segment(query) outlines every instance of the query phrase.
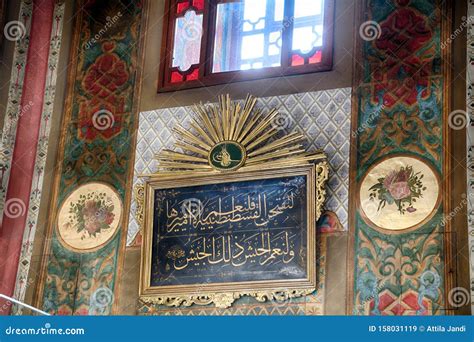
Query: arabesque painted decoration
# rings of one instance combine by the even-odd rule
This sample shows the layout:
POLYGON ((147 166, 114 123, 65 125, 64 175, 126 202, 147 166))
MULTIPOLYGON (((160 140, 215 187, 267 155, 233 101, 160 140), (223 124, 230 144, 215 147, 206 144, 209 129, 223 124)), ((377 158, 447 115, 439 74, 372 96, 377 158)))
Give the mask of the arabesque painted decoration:
POLYGON ((445 2, 422 0, 364 0, 360 8, 361 18, 358 25, 373 25, 375 36, 365 36, 361 29, 357 45, 356 77, 354 81, 354 111, 357 134, 352 141, 353 155, 351 170, 351 180, 360 195, 353 199, 350 223, 353 248, 353 273, 349 286, 350 305, 349 314, 362 315, 423 315, 444 314, 446 309, 445 296, 445 241, 448 224, 443 219, 443 186, 441 182, 444 162, 443 117, 445 101, 445 66, 448 49, 441 50, 444 22, 448 16, 445 2))
POLYGON ((59 159, 62 163, 59 171, 59 178, 54 186, 52 213, 57 213, 60 207, 81 185, 92 182, 106 183, 114 190, 118 199, 107 200, 105 204, 95 197, 86 200, 86 213, 80 208, 80 199, 74 202, 76 207, 69 207, 73 226, 80 238, 73 245, 77 250, 71 250, 61 240, 58 230, 64 233, 64 226, 57 227, 57 220, 51 219, 43 263, 43 269, 37 306, 53 314, 65 315, 106 314, 113 312, 114 297, 107 294, 107 301, 97 294, 100 289, 108 289, 113 295, 117 284, 116 280, 121 271, 121 253, 125 238, 128 209, 127 205, 131 190, 131 168, 133 164, 137 117, 139 64, 141 59, 143 22, 142 18, 146 2, 129 0, 81 0, 76 3, 73 48, 69 69, 71 82, 68 94, 59 159), (98 211, 102 218, 93 222, 81 222, 81 216, 86 221, 90 219, 89 211, 98 211), (124 203, 123 211, 119 209, 119 202, 124 203), (96 247, 85 253, 82 249, 96 247), (102 240, 102 234, 110 236, 102 240))

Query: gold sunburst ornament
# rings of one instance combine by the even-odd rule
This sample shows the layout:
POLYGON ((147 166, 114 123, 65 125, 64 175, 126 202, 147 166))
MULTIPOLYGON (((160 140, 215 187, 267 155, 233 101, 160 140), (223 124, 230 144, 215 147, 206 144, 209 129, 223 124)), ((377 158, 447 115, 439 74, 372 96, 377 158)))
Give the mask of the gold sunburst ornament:
POLYGON ((169 172, 189 172, 230 171, 239 169, 250 170, 259 168, 262 164, 273 165, 281 167, 312 160, 319 159, 325 155, 321 152, 309 153, 304 150, 302 143, 304 136, 300 133, 296 132, 277 138, 280 129, 275 123, 279 114, 275 108, 265 115, 260 109, 255 109, 256 98, 249 95, 242 106, 239 102, 231 102, 230 95, 219 97, 219 103, 215 105, 203 105, 202 103, 192 106, 197 118, 191 121, 189 130, 178 124, 174 129, 178 136, 175 146, 180 148, 183 152, 164 150, 156 157, 159 161, 158 173, 165 175, 169 172))

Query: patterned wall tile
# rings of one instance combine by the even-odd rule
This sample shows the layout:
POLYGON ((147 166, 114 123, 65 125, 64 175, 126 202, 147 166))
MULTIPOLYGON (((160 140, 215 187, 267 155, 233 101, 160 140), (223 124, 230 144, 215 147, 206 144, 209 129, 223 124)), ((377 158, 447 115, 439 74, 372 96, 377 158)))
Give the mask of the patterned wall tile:
MULTIPOLYGON (((263 98, 258 99, 257 107, 263 108, 265 113, 273 108, 278 108, 280 114, 276 121, 282 131, 289 132, 297 130, 305 134, 308 144, 307 148, 312 151, 321 148, 328 156, 331 168, 327 189, 328 193, 326 209, 335 212, 344 228, 347 229, 348 207, 349 152, 351 99, 351 88, 329 90, 263 98)), ((135 165, 134 185, 138 183, 138 175, 155 172, 158 163, 153 157, 164 148, 172 148, 175 140, 171 130, 178 122, 186 128, 193 114, 190 107, 177 107, 144 112, 140 113, 140 117, 135 165)), ((133 198, 127 240, 127 245, 131 245, 139 230, 137 223, 134 216, 136 205, 133 198)))

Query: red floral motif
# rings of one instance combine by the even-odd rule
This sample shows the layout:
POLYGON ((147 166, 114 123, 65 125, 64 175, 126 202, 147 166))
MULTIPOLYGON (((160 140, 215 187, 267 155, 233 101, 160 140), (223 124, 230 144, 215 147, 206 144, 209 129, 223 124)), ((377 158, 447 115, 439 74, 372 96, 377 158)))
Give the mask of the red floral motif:
POLYGON ((399 172, 393 170, 385 179, 383 183, 390 193, 392 197, 396 200, 400 200, 409 196, 410 196, 411 192, 408 183, 408 179, 410 174, 407 170, 403 170, 399 172))
POLYGON ((382 209, 387 205, 395 204, 402 216, 405 212, 412 213, 416 211, 415 205, 418 199, 423 198, 423 193, 426 189, 422 180, 424 176, 421 172, 415 172, 412 166, 407 166, 399 167, 399 169, 390 171, 388 175, 385 177, 378 178, 377 182, 369 188, 369 199, 372 201, 378 201, 378 211, 382 209))
POLYGON ((89 315, 88 309, 86 308, 83 308, 76 310, 74 314, 80 316, 85 316, 89 315))
POLYGON ((127 65, 114 51, 116 47, 115 41, 102 43, 102 48, 103 52, 87 70, 82 80, 81 84, 85 92, 89 95, 89 99, 85 100, 80 103, 79 113, 80 137, 89 140, 94 140, 96 136, 100 135, 107 139, 111 138, 121 131, 122 123, 122 116, 125 111, 125 107, 127 83, 130 76, 127 65), (99 127, 94 121, 94 114, 105 109, 113 115, 113 122, 110 126, 104 127, 99 127))
MULTIPOLYGON (((400 8, 392 13, 381 25, 382 33, 380 39, 376 39, 376 47, 384 52, 391 58, 390 62, 392 66, 396 61, 392 58, 405 61, 407 58, 419 65, 421 60, 415 57, 414 53, 422 47, 432 38, 432 34, 430 30, 429 26, 426 22, 426 18, 416 13, 414 9, 410 8, 400 8)), ((415 66, 409 63, 409 67, 415 66)))
MULTIPOLYGON (((399 298, 387 290, 380 294, 379 299, 378 310, 381 315, 431 315, 431 301, 425 297, 422 301, 423 307, 422 309, 418 302, 418 294, 412 290, 403 293, 399 298)), ((373 316, 374 304, 374 299, 370 303, 370 311, 373 316)))
POLYGON ((83 88, 91 95, 106 99, 110 96, 113 96, 117 90, 126 83, 129 77, 129 72, 128 74, 126 63, 119 58, 118 55, 112 52, 115 48, 115 43, 103 43, 103 50, 105 53, 97 58, 94 64, 91 65, 87 71, 82 83, 83 88))
POLYGON ((81 137, 89 141, 95 139, 97 135, 100 135, 107 139, 111 138, 121 131, 125 105, 125 100, 122 96, 116 100, 115 106, 103 101, 99 101, 96 97, 90 101, 84 101, 80 103, 80 124, 79 133, 81 137), (97 123, 94 123, 94 114, 104 110, 112 113, 114 123, 105 129, 97 129, 97 123))
POLYGON ((67 316, 72 314, 72 312, 71 308, 66 305, 64 305, 60 307, 57 312, 57 315, 62 316, 67 316))
POLYGON ((98 206, 97 202, 93 201, 94 200, 90 200, 85 203, 85 207, 83 213, 85 224, 85 229, 90 235, 94 235, 100 231, 102 225, 109 225, 113 222, 114 218, 114 214, 111 212, 105 210, 101 210, 104 208, 98 206))
MULTIPOLYGON (((373 60, 374 80, 378 83, 374 88, 373 99, 377 103, 377 95, 380 91, 384 91, 384 106, 391 107, 401 101, 406 105, 413 105, 417 103, 417 97, 418 93, 417 86, 428 87, 428 78, 432 73, 433 59, 435 55, 434 46, 420 51, 432 39, 433 35, 426 18, 411 8, 402 7, 393 12, 381 25, 381 37, 374 42, 376 48, 381 51, 385 58, 373 60)), ((424 97, 430 95, 425 93, 424 97)))

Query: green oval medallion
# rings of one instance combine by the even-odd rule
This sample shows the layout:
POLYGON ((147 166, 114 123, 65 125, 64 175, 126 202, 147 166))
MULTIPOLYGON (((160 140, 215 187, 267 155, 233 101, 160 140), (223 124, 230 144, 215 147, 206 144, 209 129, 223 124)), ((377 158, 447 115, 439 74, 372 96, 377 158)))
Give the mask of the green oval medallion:
POLYGON ((211 166, 218 170, 234 170, 240 167, 244 164, 246 156, 245 150, 239 143, 232 141, 224 141, 219 143, 213 147, 209 154, 209 162, 211 166))

